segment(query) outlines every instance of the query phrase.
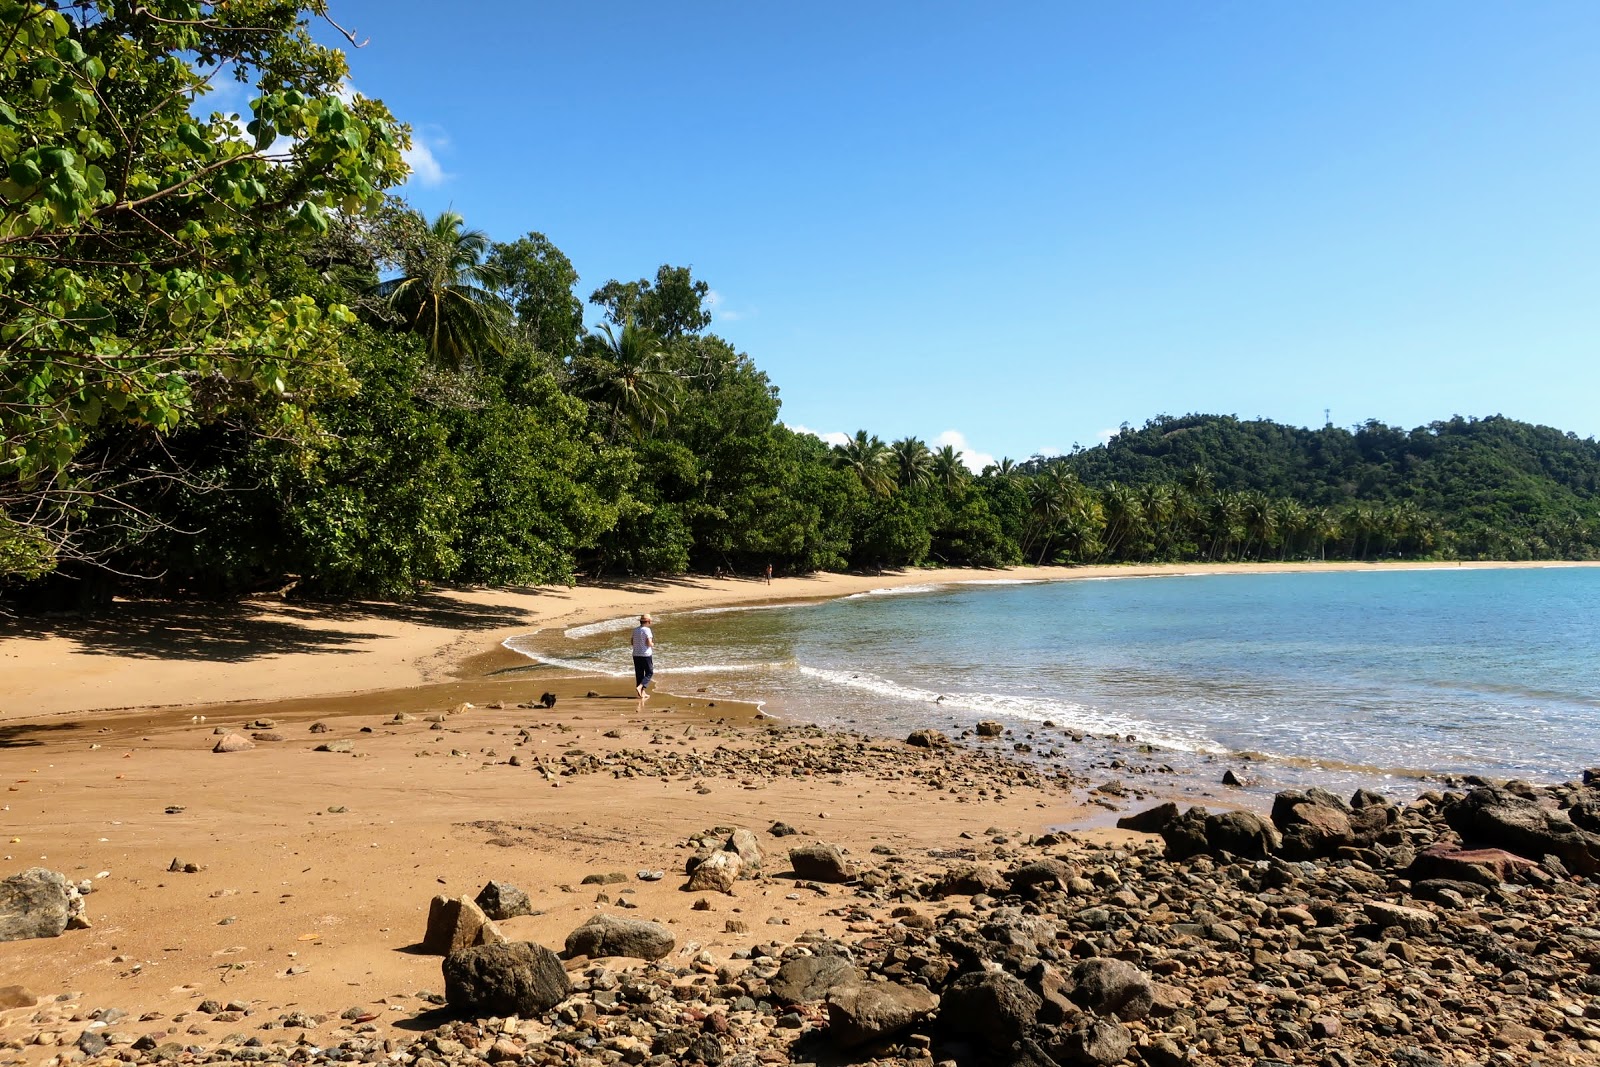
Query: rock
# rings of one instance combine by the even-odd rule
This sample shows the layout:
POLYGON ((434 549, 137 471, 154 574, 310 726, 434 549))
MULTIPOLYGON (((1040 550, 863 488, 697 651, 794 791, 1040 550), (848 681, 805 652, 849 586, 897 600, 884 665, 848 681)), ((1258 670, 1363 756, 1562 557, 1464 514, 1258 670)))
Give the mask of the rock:
POLYGON ((1207 816, 1205 820, 1205 833, 1209 852, 1224 852, 1250 859, 1265 859, 1278 849, 1281 843, 1280 835, 1272 824, 1255 813, 1243 811, 1229 811, 1207 816))
POLYGON ((584 876, 580 883, 584 885, 597 884, 595 885, 618 884, 628 882, 630 877, 624 872, 594 872, 584 876))
POLYGON ((963 975, 950 985, 942 996, 936 1024, 942 1032, 953 1036, 976 1038, 996 1049, 1007 1049, 1024 1035, 1032 1025, 1042 1006, 1041 998, 1017 979, 1003 972, 977 971, 963 975))
POLYGON ((1165 842, 1167 858, 1182 859, 1207 853, 1210 848, 1205 822, 1211 813, 1203 806, 1191 806, 1186 812, 1168 819, 1160 827, 1159 832, 1165 842))
POLYGON ((930 896, 940 898, 956 895, 998 894, 1006 892, 1009 886, 1005 878, 991 868, 974 864, 967 864, 946 869, 929 891, 930 896))
POLYGON ((1004 725, 996 721, 987 720, 977 723, 974 732, 978 737, 998 737, 1004 734, 1004 725))
POLYGON ((824 999, 834 991, 858 985, 864 981, 864 974, 846 959, 836 955, 819 955, 815 956, 798 956, 784 962, 769 983, 774 997, 782 1004, 800 1004, 824 999))
POLYGON ((1461 849, 1449 844, 1435 844, 1417 854, 1407 871, 1407 876, 1417 881, 1441 879, 1475 883, 1485 886, 1496 885, 1504 881, 1515 881, 1538 866, 1537 862, 1500 849, 1461 849))
POLYGON ((1566 813, 1546 807, 1538 801, 1520 796, 1504 788, 1480 787, 1472 790, 1464 797, 1446 805, 1443 812, 1444 818, 1469 847, 1501 848, 1531 859, 1539 859, 1548 854, 1557 856, 1570 871, 1587 876, 1600 873, 1600 835, 1577 826, 1566 813))
POLYGON ((1067 1034, 1049 1050, 1052 1060, 1080 1067, 1111 1067, 1124 1061, 1132 1050, 1133 1040, 1127 1029, 1111 1019, 1098 1018, 1067 1034))
POLYGON ((1143 1019, 1149 1015, 1154 1001, 1153 980, 1127 961, 1111 958, 1091 958, 1080 963, 1074 968, 1071 978, 1071 995, 1073 1000, 1101 1016, 1113 1015, 1124 1021, 1143 1019))
POLYGON ((769 828, 768 833, 775 837, 781 837, 793 835, 798 832, 794 827, 781 821, 775 821, 769 828))
POLYGON ((1354 843, 1355 835, 1350 818, 1350 810, 1342 802, 1320 790, 1306 792, 1291 790, 1277 793, 1271 811, 1271 820, 1282 835, 1282 853, 1290 860, 1302 860, 1331 855, 1339 848, 1354 843))
POLYGON ((1142 812, 1131 814, 1118 819, 1116 824, 1118 828, 1145 833, 1161 834, 1166 826, 1179 817, 1179 808, 1175 802, 1165 802, 1142 812))
POLYGON ((320 734, 330 732, 330 727, 326 722, 318 721, 310 725, 309 732, 320 734))
POLYGON ((711 854, 695 867, 686 888, 692 892, 713 891, 732 894, 743 869, 743 861, 738 853, 729 851, 720 851, 711 854))
POLYGON ((440 894, 432 899, 422 947, 425 953, 447 956, 468 947, 505 942, 504 936, 477 904, 468 897, 452 898, 440 894))
POLYGON ((213 753, 229 753, 249 750, 255 748, 255 743, 245 736, 237 732, 230 731, 222 735, 213 748, 213 753))
POLYGON ((791 849, 789 853, 790 861, 795 874, 802 879, 830 883, 840 883, 848 881, 854 876, 853 866, 844 856, 841 850, 834 845, 818 842, 791 849))
POLYGON ((474 1017, 534 1017, 557 1005, 571 993, 570 981, 557 955, 543 946, 526 942, 515 942, 470 947, 451 953, 443 962, 445 999, 453 1009, 474 1017))
POLYGON ((1074 874, 1073 868, 1059 859, 1045 858, 1021 865, 1006 876, 1011 892, 1024 893, 1033 892, 1042 887, 1053 889, 1066 889, 1074 874))
POLYGON ((594 916, 567 936, 565 943, 565 956, 572 957, 582 955, 592 957, 614 956, 655 960, 665 956, 675 947, 675 936, 668 927, 654 922, 623 919, 604 914, 594 916))
POLYGON ((38 1003, 38 997, 21 985, 0 986, 0 1011, 21 1008, 35 1007, 38 1003))
POLYGON ((258 742, 281 742, 287 739, 284 735, 275 731, 255 731, 250 736, 252 740, 258 742))
POLYGON ((313 751, 335 753, 349 753, 354 751, 354 741, 347 739, 340 739, 318 744, 313 751))
POLYGON ((541 695, 538 704, 541 708, 548 709, 553 708, 557 702, 557 696, 552 692, 547 691, 541 695))
POLYGON ((938 749, 951 747, 952 743, 948 737, 939 730, 923 728, 912 731, 904 741, 911 746, 931 749, 938 749))
POLYGON ((0 942, 59 936, 66 928, 86 928, 88 924, 84 917, 84 903, 78 889, 63 874, 36 866, 0 880, 0 942))
POLYGON ((475 902, 489 920, 502 920, 535 914, 531 902, 526 892, 508 883, 497 881, 489 881, 476 897, 475 902))
POLYGON ((735 829, 723 847, 728 851, 736 853, 742 861, 741 878, 755 878, 760 872, 765 856, 754 833, 747 829, 735 829))
POLYGON ((875 982, 869 984, 847 986, 829 991, 826 1000, 830 1037, 838 1048, 848 1049, 886 1038, 931 1015, 939 1007, 939 998, 926 989, 889 982, 875 982))
POLYGON ((1399 927, 1410 935, 1417 936, 1430 935, 1434 930, 1438 921, 1433 913, 1422 909, 1407 907, 1379 901, 1370 901, 1363 904, 1363 909, 1369 918, 1380 927, 1399 927))

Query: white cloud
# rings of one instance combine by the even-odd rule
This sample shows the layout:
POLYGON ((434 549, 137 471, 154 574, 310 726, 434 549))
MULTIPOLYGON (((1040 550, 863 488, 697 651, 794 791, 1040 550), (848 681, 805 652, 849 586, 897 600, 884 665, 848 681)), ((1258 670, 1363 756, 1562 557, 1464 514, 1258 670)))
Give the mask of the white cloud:
POLYGON ((1044 458, 1049 458, 1066 455, 1066 450, 1058 446, 1050 445, 1039 448, 1032 455, 1044 458))
POLYGON ((851 439, 848 434, 841 432, 834 432, 820 433, 801 425, 793 425, 785 424, 791 430, 797 433, 804 433, 818 438, 830 445, 844 445, 851 439))
POLYGON ((992 454, 974 451, 969 446, 963 433, 956 430, 946 430, 935 437, 932 443, 936 449, 947 445, 954 447, 966 467, 974 473, 981 473, 984 468, 997 462, 992 454))
POLYGON ((420 182, 423 186, 434 187, 442 184, 451 177, 443 169, 433 152, 434 147, 445 147, 448 143, 447 139, 440 137, 425 137, 420 133, 413 130, 411 147, 402 153, 403 158, 411 170, 411 178, 420 182))
POLYGON ((731 322, 738 321, 744 317, 743 313, 724 306, 724 299, 718 291, 713 289, 708 291, 705 301, 711 312, 715 321, 731 322))
POLYGON ((1096 436, 1102 443, 1107 443, 1121 432, 1120 428, 1110 428, 1099 430, 1096 436))

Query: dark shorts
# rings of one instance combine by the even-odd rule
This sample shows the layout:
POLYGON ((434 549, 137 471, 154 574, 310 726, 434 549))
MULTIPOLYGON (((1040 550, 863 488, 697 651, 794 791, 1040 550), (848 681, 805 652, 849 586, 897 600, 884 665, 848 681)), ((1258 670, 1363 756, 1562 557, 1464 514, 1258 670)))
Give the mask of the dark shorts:
POLYGON ((653 676, 653 656, 636 656, 633 659, 636 683, 636 687, 648 686, 653 676))

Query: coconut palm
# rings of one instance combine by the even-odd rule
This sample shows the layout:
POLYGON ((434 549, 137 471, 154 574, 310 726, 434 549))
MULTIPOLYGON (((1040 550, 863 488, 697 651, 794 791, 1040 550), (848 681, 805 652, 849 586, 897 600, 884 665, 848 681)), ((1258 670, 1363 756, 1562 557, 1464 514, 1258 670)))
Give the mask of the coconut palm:
POLYGON ((661 341, 629 320, 618 333, 608 324, 602 324, 601 333, 591 335, 574 369, 575 392, 592 403, 607 427, 608 440, 616 440, 624 426, 639 440, 674 415, 682 392, 682 382, 669 363, 661 341))
POLYGON ((933 455, 922 440, 912 437, 907 437, 892 443, 889 447, 892 453, 890 462, 894 465, 898 484, 903 488, 915 488, 928 484, 932 470, 933 455))
POLYGON ((932 455, 931 473, 933 481, 943 486, 947 492, 954 491, 964 484, 970 473, 962 461, 958 452, 950 445, 945 445, 932 455))
POLYGON ((482 230, 465 230, 463 216, 447 210, 420 228, 419 237, 401 253, 401 276, 378 283, 374 294, 385 304, 401 328, 423 336, 429 355, 441 365, 458 370, 488 354, 502 352, 510 309, 493 290, 501 283, 499 272, 483 261, 491 242, 482 230))
POLYGON ((865 430, 858 430, 854 437, 839 445, 834 446, 832 454, 835 465, 855 473, 863 487, 874 496, 887 497, 893 493, 895 484, 892 466, 894 453, 875 435, 868 435, 865 430))

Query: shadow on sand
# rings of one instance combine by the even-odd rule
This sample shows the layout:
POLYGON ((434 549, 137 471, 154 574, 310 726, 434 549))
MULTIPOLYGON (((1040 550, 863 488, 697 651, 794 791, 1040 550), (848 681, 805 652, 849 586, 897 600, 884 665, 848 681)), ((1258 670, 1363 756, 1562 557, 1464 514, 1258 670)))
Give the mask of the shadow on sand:
POLYGON ((349 652, 355 644, 383 635, 359 628, 362 623, 387 622, 467 631, 512 627, 532 618, 525 609, 465 603, 439 593, 429 593, 405 602, 350 601, 340 602, 248 602, 118 601, 105 608, 79 614, 0 618, 0 640, 48 637, 68 638, 80 644, 84 654, 167 660, 242 662, 265 656, 310 652, 349 652))

